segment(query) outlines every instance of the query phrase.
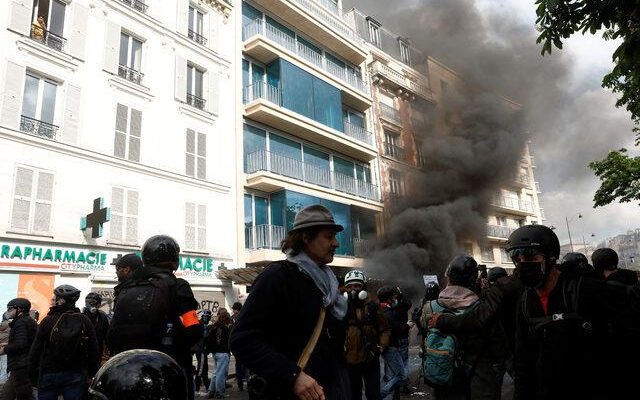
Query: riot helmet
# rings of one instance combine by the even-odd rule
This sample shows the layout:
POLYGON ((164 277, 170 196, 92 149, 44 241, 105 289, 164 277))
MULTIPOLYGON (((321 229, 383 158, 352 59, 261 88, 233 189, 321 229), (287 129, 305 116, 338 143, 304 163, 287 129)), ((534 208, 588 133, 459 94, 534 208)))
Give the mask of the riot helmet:
POLYGON ((614 249, 608 248, 599 248, 594 251, 591 257, 594 269, 601 273, 605 270, 614 270, 617 268, 619 261, 618 255, 614 249))
POLYGON ((56 300, 63 299, 67 303, 75 303, 79 299, 80 295, 80 290, 73 286, 64 284, 59 286, 54 289, 54 295, 56 300))
POLYGON ((560 269, 564 272, 569 273, 577 273, 584 274, 588 273, 595 272, 595 270, 589 263, 587 258, 584 254, 577 252, 570 252, 563 257, 560 265, 560 269))
POLYGON ((453 285, 462 286, 471 289, 475 286, 479 270, 477 263, 472 257, 465 255, 458 255, 449 264, 445 273, 449 280, 449 283, 453 285))
POLYGON ((96 374, 88 391, 90 400, 142 400, 146 399, 183 400, 188 398, 187 380, 182 369, 172 358, 165 354, 154 350, 130 350, 118 354, 107 361, 96 374))
POLYGON ((166 267, 175 270, 178 268, 179 262, 180 247, 176 240, 169 236, 165 235, 157 235, 147 239, 147 240, 142 247, 142 260, 144 266, 149 266, 166 267))
POLYGON ((487 275, 487 279, 491 284, 495 283, 496 280, 500 278, 508 276, 507 272, 504 268, 496 266, 497 267, 493 267, 488 271, 487 275))
POLYGON ((557 260, 560 252, 560 245, 557 235, 550 228, 543 225, 535 224, 537 225, 526 225, 519 228, 512 232, 507 242, 506 249, 507 252, 512 252, 519 249, 534 249, 545 255, 548 261, 557 260))

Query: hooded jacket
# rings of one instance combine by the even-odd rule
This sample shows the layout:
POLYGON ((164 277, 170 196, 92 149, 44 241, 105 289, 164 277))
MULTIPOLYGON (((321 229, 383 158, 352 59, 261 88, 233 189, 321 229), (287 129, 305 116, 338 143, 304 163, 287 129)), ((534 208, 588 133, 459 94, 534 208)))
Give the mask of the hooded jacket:
POLYGON ((5 354, 7 354, 7 371, 13 371, 18 369, 27 367, 29 351, 36 335, 37 325, 35 321, 30 317, 28 313, 24 313, 19 315, 8 324, 10 328, 7 346, 5 348, 5 354))

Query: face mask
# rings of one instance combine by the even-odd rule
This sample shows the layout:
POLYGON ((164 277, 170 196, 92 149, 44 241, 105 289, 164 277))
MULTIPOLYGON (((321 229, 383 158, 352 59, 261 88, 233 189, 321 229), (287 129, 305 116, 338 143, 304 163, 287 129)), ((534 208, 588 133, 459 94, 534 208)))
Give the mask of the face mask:
POLYGON ((518 276, 525 286, 534 288, 539 287, 542 283, 544 279, 544 264, 540 262, 519 262, 517 265, 518 272, 518 276))
POLYGON ((9 310, 8 310, 4 313, 3 318, 7 320, 15 318, 17 311, 16 309, 11 309, 9 310))

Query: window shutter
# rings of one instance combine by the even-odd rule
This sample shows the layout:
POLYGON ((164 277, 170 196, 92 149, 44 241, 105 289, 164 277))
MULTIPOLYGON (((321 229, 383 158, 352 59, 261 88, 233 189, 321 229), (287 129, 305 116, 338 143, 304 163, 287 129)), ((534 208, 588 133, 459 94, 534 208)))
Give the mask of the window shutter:
POLYGON ((116 113, 116 127, 114 143, 114 156, 121 158, 125 158, 126 146, 127 121, 128 111, 128 107, 118 103, 116 113))
POLYGON ((11 8, 8 28, 18 33, 26 36, 30 36, 32 7, 32 1, 26 0, 12 0, 11 4, 11 8))
POLYGON ((2 96, 2 107, 0 115, 0 125, 17 130, 20 124, 21 109, 22 103, 22 95, 24 83, 25 68, 18 64, 8 61, 6 67, 4 83, 4 88, 2 96))
POLYGON ((63 140, 68 143, 77 144, 78 140, 79 120, 79 114, 81 102, 81 88, 73 85, 67 85, 67 94, 65 108, 65 112, 63 136, 63 140))
POLYGON ((33 230, 37 232, 49 232, 50 230, 51 211, 52 207, 53 191, 54 176, 50 173, 39 171, 38 176, 37 189, 36 194, 34 215, 33 230))
POLYGON ((131 117, 129 135, 129 148, 128 159, 132 161, 139 162, 140 160, 141 133, 141 123, 142 117, 141 111, 133 109, 131 109, 131 117))
POLYGON ((121 242, 123 237, 122 230, 123 232, 124 193, 124 189, 115 187, 112 187, 112 194, 111 211, 112 211, 110 223, 110 240, 121 242))
POLYGON ((86 40, 88 20, 88 8, 74 2, 73 7, 73 25, 70 40, 69 52, 73 56, 80 59, 84 59, 85 56, 86 40))
POLYGON ((24 230, 28 230, 32 192, 32 188, 34 171, 23 167, 18 167, 16 171, 13 208, 12 212, 11 225, 12 228, 24 230))
POLYGON ((196 223, 195 212, 196 208, 194 203, 185 203, 185 247, 188 249, 195 249, 195 238, 196 232, 195 221, 196 223))
POLYGON ((192 129, 187 129, 186 138, 186 174, 189 176, 195 176, 195 155, 196 151, 195 138, 195 131, 191 130, 192 129))
POLYGON ((220 83, 220 74, 216 72, 212 71, 209 74, 209 98, 207 101, 208 111, 214 114, 218 115, 219 111, 220 83))
POLYGON ((198 133, 197 148, 197 177, 200 179, 206 179, 206 135, 203 133, 198 133))
POLYGON ((187 64, 186 59, 178 55, 177 55, 175 59, 175 98, 180 101, 186 102, 187 84, 187 64))
POLYGON ((127 190, 127 208, 126 215, 127 213, 126 222, 126 242, 132 244, 136 244, 138 241, 138 192, 133 190, 127 190))
POLYGON ((186 36, 188 32, 188 18, 189 4, 189 0, 177 0, 177 9, 176 14, 177 18, 176 27, 176 31, 186 36))
POLYGON ((121 27, 118 25, 110 21, 106 21, 105 28, 104 53, 104 70, 113 74, 117 74, 118 70, 119 54, 119 50, 121 27))
POLYGON ((197 215, 198 221, 197 220, 198 228, 197 235, 198 247, 196 247, 200 250, 206 249, 206 205, 198 205, 198 211, 197 215))

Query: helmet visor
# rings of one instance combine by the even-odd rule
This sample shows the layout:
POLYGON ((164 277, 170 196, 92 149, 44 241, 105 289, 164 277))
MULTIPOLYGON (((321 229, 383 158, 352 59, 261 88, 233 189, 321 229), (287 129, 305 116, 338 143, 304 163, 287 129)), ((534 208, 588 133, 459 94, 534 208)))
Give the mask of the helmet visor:
POLYGON ((512 249, 508 251, 508 254, 511 259, 517 258, 521 256, 528 257, 526 258, 533 257, 539 255, 544 255, 542 252, 535 248, 531 247, 527 247, 523 248, 518 248, 512 249))

